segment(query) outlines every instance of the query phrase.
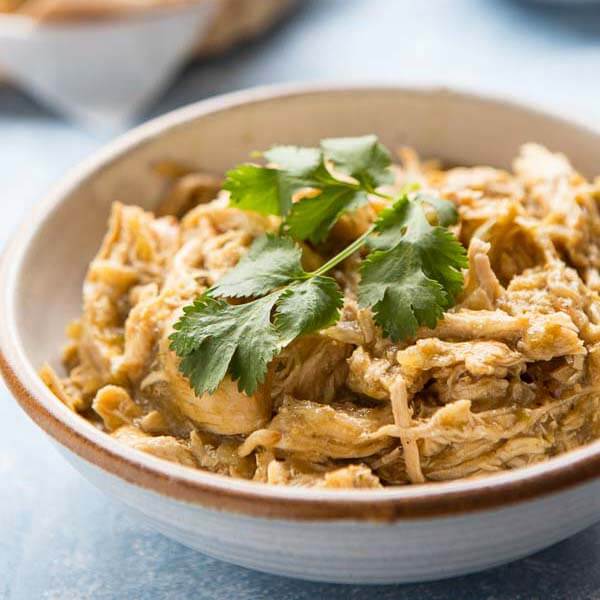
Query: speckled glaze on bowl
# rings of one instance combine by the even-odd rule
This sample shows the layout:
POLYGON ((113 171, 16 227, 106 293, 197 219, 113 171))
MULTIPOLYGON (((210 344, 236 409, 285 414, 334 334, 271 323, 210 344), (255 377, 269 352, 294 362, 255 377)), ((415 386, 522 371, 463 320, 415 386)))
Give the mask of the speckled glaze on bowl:
POLYGON ((65 323, 79 313, 82 278, 104 232, 110 204, 114 200, 153 208, 161 192, 161 183, 148 168, 155 160, 174 159, 218 173, 273 143, 313 144, 321 137, 377 133, 389 148, 410 143, 425 156, 435 156, 456 163, 507 166, 521 143, 534 140, 565 152, 587 176, 599 170, 600 133, 577 123, 508 101, 437 89, 407 89, 390 86, 328 87, 261 88, 211 99, 161 117, 123 136, 74 172, 30 214, 5 251, 0 272, 0 365, 14 396, 31 418, 55 440, 59 449, 82 474, 108 494, 121 500, 165 535, 215 557, 259 570, 302 578, 341 582, 385 583, 435 579, 474 571, 519 558, 567 537, 600 519, 600 443, 595 443, 536 466, 475 480, 373 490, 332 491, 276 487, 236 480, 165 462, 119 444, 62 405, 40 381, 35 371, 50 356, 57 362, 65 323))

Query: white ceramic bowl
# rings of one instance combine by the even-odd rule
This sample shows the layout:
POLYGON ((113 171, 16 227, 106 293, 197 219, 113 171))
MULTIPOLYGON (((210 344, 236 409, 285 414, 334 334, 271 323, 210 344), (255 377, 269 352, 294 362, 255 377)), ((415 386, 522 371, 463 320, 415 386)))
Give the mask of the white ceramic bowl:
POLYGON ((118 200, 152 208, 159 197, 160 183, 151 173, 148 165, 163 158, 178 160, 218 173, 275 142, 312 144, 322 137, 377 133, 388 147, 411 144, 425 156, 435 156, 456 163, 507 166, 521 143, 533 140, 564 151, 584 174, 593 175, 600 149, 600 133, 568 121, 514 103, 436 89, 405 89, 392 87, 257 89, 212 99, 166 115, 125 135, 67 177, 64 182, 29 215, 7 248, 0 273, 0 343, 2 371, 15 396, 33 420, 53 438, 66 458, 100 489, 126 503, 162 533, 210 555, 259 570, 298 577, 339 582, 402 582, 440 578, 482 569, 521 557, 558 541, 594 523, 600 516, 600 443, 596 443, 535 466, 475 480, 373 490, 324 491, 269 486, 227 478, 165 462, 123 446, 63 406, 43 385, 35 372, 47 357, 58 357, 65 323, 79 312, 82 278, 103 234, 111 201, 118 200))

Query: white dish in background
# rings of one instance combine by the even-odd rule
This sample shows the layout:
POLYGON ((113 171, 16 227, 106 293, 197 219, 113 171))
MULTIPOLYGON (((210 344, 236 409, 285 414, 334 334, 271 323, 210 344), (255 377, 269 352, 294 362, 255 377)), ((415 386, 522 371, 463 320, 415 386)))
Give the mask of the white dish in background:
POLYGON ((39 23, 25 16, 15 15, 0 15, 0 63, 11 79, 32 93, 46 104, 88 125, 115 127, 131 119, 170 82, 177 70, 188 57, 198 38, 210 24, 216 6, 213 0, 128 16, 78 23, 65 22, 39 23))
POLYGON ((111 496, 121 500, 162 533, 213 556, 259 570, 302 578, 355 583, 387 583, 434 579, 471 572, 519 558, 563 539, 600 519, 600 441, 540 464, 479 479, 374 490, 323 490, 268 486, 190 469, 127 448, 60 404, 37 376, 37 369, 48 356, 56 357, 67 321, 79 313, 82 279, 102 237, 111 202, 117 200, 153 208, 160 195, 160 182, 148 168, 154 161, 171 158, 216 174, 247 158, 251 150, 267 148, 273 143, 312 144, 322 137, 376 133, 389 148, 409 143, 423 154, 462 164, 480 163, 506 167, 521 143, 533 140, 566 153, 584 174, 594 175, 600 144, 600 132, 512 102, 435 89, 409 89, 385 87, 299 87, 248 91, 204 101, 152 121, 117 140, 71 174, 28 217, 5 252, 0 273, 0 363, 9 386, 27 413, 55 440, 60 451, 83 475, 111 496))
POLYGON ((119 2, 106 3, 105 15, 102 11, 103 3, 56 2, 43 14, 0 13, 0 65, 4 75, 51 107, 87 125, 117 127, 131 120, 168 86, 180 67, 194 55, 217 54, 238 42, 258 35, 291 9, 296 0, 180 0, 164 6, 140 7, 126 1, 118 11, 119 2))

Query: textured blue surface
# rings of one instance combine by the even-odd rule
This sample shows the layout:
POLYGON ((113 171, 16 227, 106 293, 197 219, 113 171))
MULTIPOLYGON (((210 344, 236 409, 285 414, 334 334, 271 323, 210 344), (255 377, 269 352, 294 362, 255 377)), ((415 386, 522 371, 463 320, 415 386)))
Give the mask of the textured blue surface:
MULTIPOLYGON (((124 510, 88 484, 61 459, 44 435, 35 428, 0 388, 0 599, 70 599, 207 598, 218 600, 266 598, 288 599, 339 598, 401 598, 425 600, 466 599, 600 599, 600 525, 535 556, 482 574, 431 584, 373 588, 312 584, 259 574, 209 559, 146 529, 128 516, 124 510)), ((443 83, 520 97, 600 123, 600 8, 564 9, 533 3, 499 0, 315 0, 307 3, 291 20, 264 39, 218 60, 189 67, 152 113, 157 114, 206 96, 261 83, 301 80, 376 80, 443 83)), ((63 172, 113 136, 115 132, 90 133, 69 125, 14 90, 0 87, 0 243, 28 208, 63 172)))

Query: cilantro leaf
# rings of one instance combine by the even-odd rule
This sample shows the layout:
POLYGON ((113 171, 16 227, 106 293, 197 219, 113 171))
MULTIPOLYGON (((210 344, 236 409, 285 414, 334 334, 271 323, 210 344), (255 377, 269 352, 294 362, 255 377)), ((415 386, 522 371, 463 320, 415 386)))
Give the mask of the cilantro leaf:
POLYGON ((223 189, 230 191, 230 201, 232 205, 245 210, 253 210, 265 215, 278 214, 287 210, 287 194, 283 192, 279 183, 280 174, 277 170, 265 168, 255 165, 245 164, 227 172, 223 189))
POLYGON ((433 328, 443 313, 443 308, 447 303, 447 297, 441 284, 427 276, 423 271, 418 249, 411 242, 401 241, 391 250, 372 252, 362 264, 359 297, 360 306, 370 306, 373 310, 376 321, 393 341, 397 341, 414 335, 419 324, 425 324, 433 328))
POLYGON ((384 333, 396 341, 414 335, 419 324, 433 328, 444 311, 453 304, 463 285, 461 269, 467 266, 466 250, 450 232, 442 226, 433 226, 429 223, 423 204, 427 203, 436 210, 440 223, 456 217, 442 199, 432 202, 430 198, 417 195, 413 200, 404 194, 393 206, 383 210, 375 224, 375 233, 368 240, 368 244, 377 249, 368 256, 361 266, 361 280, 359 286, 359 305, 372 307, 376 322, 383 328, 384 333))
POLYGON ((265 158, 277 167, 266 167, 249 164, 240 165, 227 173, 223 189, 230 191, 230 204, 245 210, 250 210, 266 215, 287 215, 291 209, 293 196, 298 190, 311 187, 312 179, 322 168, 322 152, 318 149, 289 146, 276 146, 264 153, 265 158))
POLYGON ((264 153, 265 158, 270 162, 275 164, 277 169, 287 172, 289 175, 303 179, 310 179, 315 172, 319 169, 322 161, 321 153, 319 149, 298 147, 294 146, 275 146, 264 153))
POLYGON ((391 158, 387 149, 379 143, 376 135, 367 135, 362 137, 348 138, 334 138, 322 140, 321 145, 326 159, 330 160, 334 163, 336 170, 354 178, 364 187, 370 190, 382 185, 393 183, 393 175, 389 168, 391 164, 391 158))
POLYGON ((322 242, 327 236, 335 223, 343 213, 355 210, 367 202, 367 196, 364 192, 345 187, 338 187, 332 186, 324 189, 322 193, 315 197, 302 199, 294 205, 287 219, 288 232, 295 238, 302 240, 308 239, 315 244, 322 242))
POLYGON ((175 332, 170 336, 172 349, 181 357, 180 370, 187 376, 198 395, 214 392, 228 371, 234 380, 238 380, 239 389, 251 396, 264 380, 269 362, 280 349, 280 336, 271 322, 271 312, 280 294, 275 293, 246 304, 231 305, 224 301, 215 299, 205 294, 196 300, 194 304, 185 308, 183 317, 174 325, 175 332))
POLYGON ((286 221, 287 231, 296 239, 320 243, 326 238, 330 230, 342 214, 355 210, 367 201, 367 193, 373 192, 377 186, 392 182, 393 176, 390 167, 391 161, 389 153, 377 140, 376 136, 371 135, 354 138, 323 139, 320 148, 307 148, 291 146, 276 146, 265 152, 264 157, 274 166, 242 165, 228 172, 224 188, 230 192, 230 202, 234 206, 268 215, 290 216, 286 221), (317 195, 303 198, 294 204, 293 195, 304 189, 316 191, 317 195), (356 181, 338 179, 339 174, 351 176, 356 181), (332 164, 337 175, 329 170, 328 164, 332 164))
POLYGON ((431 278, 440 283, 448 297, 448 302, 444 303, 444 308, 449 308, 454 302, 456 298, 462 291, 464 279, 460 268, 467 268, 468 262, 465 249, 450 231, 439 226, 431 229, 431 231, 421 237, 416 244, 419 250, 423 271, 431 278))
POLYGON ((403 194, 393 205, 381 211, 375 224, 375 228, 378 235, 370 237, 368 241, 369 246, 376 248, 384 249, 393 247, 400 237, 405 237, 409 239, 417 239, 424 232, 429 231, 432 227, 423 206, 425 204, 434 209, 438 223, 442 228, 457 222, 458 214, 452 202, 430 195, 418 194, 412 199, 407 194, 403 194))
POLYGON ((437 224, 443 227, 447 227, 457 223, 458 219, 458 212, 455 206, 452 202, 431 194, 420 193, 416 196, 416 200, 422 204, 425 203, 435 210, 437 217, 437 224))
POLYGON ((305 274, 301 264, 301 249, 290 239, 267 234, 256 239, 245 256, 212 287, 210 294, 214 297, 225 297, 236 298, 261 296, 272 290, 286 285, 292 281, 302 278, 305 274))
POLYGON ((325 328, 333 324, 338 320, 343 300, 343 295, 333 278, 321 276, 316 276, 300 283, 290 286, 282 295, 278 302, 275 318, 275 325, 280 332, 282 342, 286 345, 297 337, 325 328))
POLYGON ((316 244, 324 241, 334 224, 344 213, 353 212, 368 201, 367 193, 379 186, 393 181, 393 175, 390 170, 391 160, 389 153, 377 140, 377 136, 369 135, 364 137, 328 139, 321 141, 324 161, 331 161, 338 172, 352 177, 358 181, 358 186, 348 182, 337 180, 323 167, 312 174, 314 180, 312 186, 322 191, 317 197, 304 198, 293 205, 287 221, 290 235, 298 239, 307 239, 316 244))
POLYGON ((237 208, 254 211, 264 215, 286 215, 291 208, 293 195, 297 190, 307 186, 306 182, 293 175, 281 170, 249 164, 243 164, 227 173, 223 189, 230 191, 230 203, 237 208))

